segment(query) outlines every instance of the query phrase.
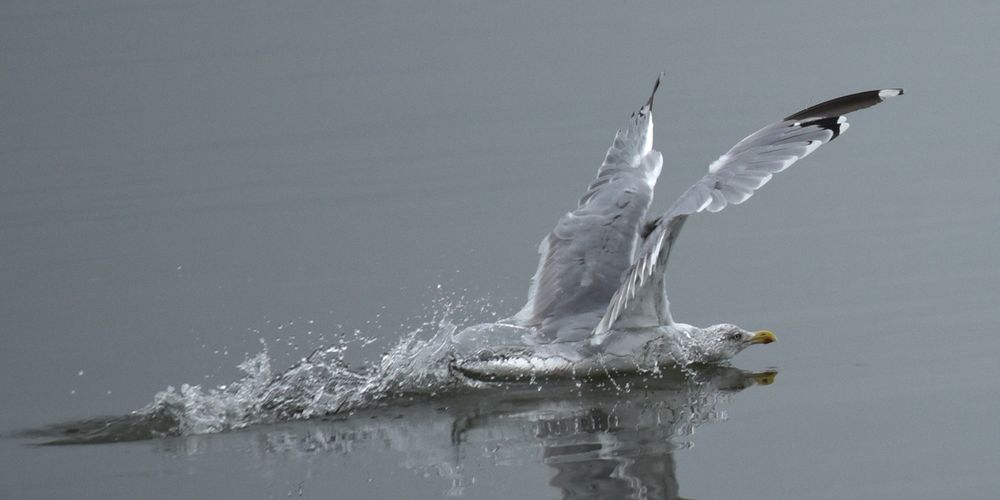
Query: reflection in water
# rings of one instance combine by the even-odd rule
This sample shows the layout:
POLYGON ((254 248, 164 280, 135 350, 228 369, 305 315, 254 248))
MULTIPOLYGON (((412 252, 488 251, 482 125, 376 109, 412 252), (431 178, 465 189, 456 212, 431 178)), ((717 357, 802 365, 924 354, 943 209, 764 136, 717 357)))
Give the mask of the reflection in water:
MULTIPOLYGON (((544 463, 553 469, 549 484, 559 490, 563 498, 619 499, 624 498, 665 499, 680 498, 673 451, 688 447, 695 428, 703 423, 726 419, 725 406, 734 394, 753 385, 767 385, 774 381, 775 372, 750 373, 727 366, 694 369, 687 373, 664 372, 657 376, 593 380, 583 385, 570 380, 499 385, 452 397, 407 401, 318 420, 256 427, 226 436, 265 458, 274 452, 313 457, 319 455, 349 455, 365 448, 388 449, 402 453, 401 466, 421 472, 432 472, 451 481, 450 495, 460 495, 476 481, 463 465, 482 458, 496 464, 544 463)), ((198 435, 162 441, 165 451, 184 454, 208 453, 218 442, 220 435, 198 435)))
POLYGON ((690 379, 668 377, 642 388, 636 387, 623 397, 611 391, 600 391, 586 394, 576 400, 568 399, 557 405, 543 404, 533 409, 502 408, 491 413, 491 418, 481 419, 492 430, 504 426, 519 427, 533 430, 533 440, 525 439, 521 446, 541 446, 541 460, 557 471, 550 481, 568 499, 591 498, 619 499, 624 498, 670 499, 680 497, 672 450, 685 446, 695 427, 701 423, 726 418, 721 406, 730 395, 754 384, 770 384, 774 378, 775 372, 754 374, 730 368, 715 368, 698 372, 690 379))

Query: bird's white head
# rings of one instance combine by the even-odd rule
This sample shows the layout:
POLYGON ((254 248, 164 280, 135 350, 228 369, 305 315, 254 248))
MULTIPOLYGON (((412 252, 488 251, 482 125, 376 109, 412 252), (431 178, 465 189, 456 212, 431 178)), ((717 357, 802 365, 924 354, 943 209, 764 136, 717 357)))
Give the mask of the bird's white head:
POLYGON ((704 335, 704 342, 700 343, 702 348, 701 357, 706 361, 714 362, 727 360, 751 345, 758 344, 766 344, 776 341, 776 337, 772 332, 764 330, 752 332, 731 324, 718 324, 703 329, 704 335))

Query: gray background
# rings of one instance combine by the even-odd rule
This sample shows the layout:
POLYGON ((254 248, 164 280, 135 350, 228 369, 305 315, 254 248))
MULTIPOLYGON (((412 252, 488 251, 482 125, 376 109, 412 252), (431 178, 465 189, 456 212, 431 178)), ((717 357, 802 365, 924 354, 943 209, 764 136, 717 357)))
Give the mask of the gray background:
MULTIPOLYGON (((986 498, 999 490, 996 310, 1000 293, 997 175, 1000 3, 986 2, 593 3, 179 2, 99 0, 95 2, 3 2, 0 20, 0 432, 139 408, 167 385, 227 383, 239 375, 234 366, 264 338, 279 368, 340 332, 357 330, 380 341, 351 353, 355 361, 373 358, 444 300, 485 301, 488 310, 508 315, 520 306, 536 261, 535 246, 591 179, 617 126, 645 98, 657 71, 667 72, 657 103, 657 145, 666 158, 653 210, 662 210, 720 154, 755 128, 828 97, 882 86, 905 86, 908 95, 855 116, 846 135, 780 176, 743 207, 690 219, 671 262, 671 300, 676 319, 700 325, 724 321, 776 331, 780 342, 738 356, 738 367, 780 369, 776 385, 735 398, 727 421, 700 428, 692 449, 676 453, 682 494, 699 498, 986 498)), ((287 454, 246 455, 238 435, 205 436, 179 454, 163 443, 36 449, 10 437, 0 440, 0 496, 285 496, 301 479, 302 464, 287 454)), ((422 477, 391 451, 376 448, 322 457, 323 475, 311 478, 306 493, 437 498, 444 490, 440 479, 422 477)), ((526 459, 504 467, 482 462, 470 497, 553 497, 545 474, 526 459)))

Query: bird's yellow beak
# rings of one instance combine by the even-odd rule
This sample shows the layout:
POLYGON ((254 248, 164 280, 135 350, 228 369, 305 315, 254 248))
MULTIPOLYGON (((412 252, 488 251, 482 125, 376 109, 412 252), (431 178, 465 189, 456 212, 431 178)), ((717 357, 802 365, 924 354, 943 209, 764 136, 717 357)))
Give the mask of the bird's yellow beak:
POLYGON ((773 342, 777 340, 775 335, 769 331, 763 330, 757 332, 752 336, 750 340, 750 344, 767 344, 773 342))
POLYGON ((772 370, 764 372, 754 373, 750 375, 751 379, 758 385, 770 385, 774 383, 777 372, 772 370))

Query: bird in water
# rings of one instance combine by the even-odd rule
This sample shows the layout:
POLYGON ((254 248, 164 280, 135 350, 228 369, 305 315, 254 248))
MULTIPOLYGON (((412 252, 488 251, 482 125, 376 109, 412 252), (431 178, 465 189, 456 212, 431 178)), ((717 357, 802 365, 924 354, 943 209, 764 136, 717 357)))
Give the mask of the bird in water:
POLYGON ((846 115, 904 93, 898 88, 873 90, 839 97, 796 112, 747 136, 710 165, 707 174, 680 195, 665 213, 653 218, 647 214, 663 161, 661 153, 653 148, 653 100, 663 74, 659 74, 649 99, 618 131, 593 182, 587 188, 574 210, 565 214, 539 245, 540 262, 530 284, 527 302, 517 314, 499 322, 472 326, 452 336, 455 356, 452 366, 466 375, 481 378, 578 375, 599 370, 632 371, 657 368, 663 364, 722 363, 751 345, 774 343, 776 336, 768 330, 750 331, 728 323, 699 327, 673 321, 665 288, 665 271, 668 258, 687 217, 700 212, 715 212, 746 201, 775 175, 847 131, 846 115))

